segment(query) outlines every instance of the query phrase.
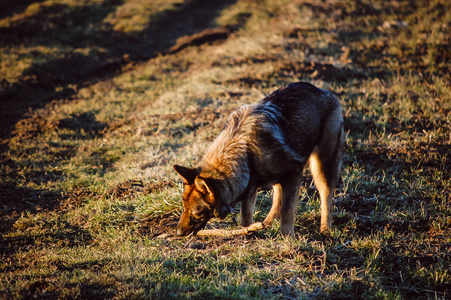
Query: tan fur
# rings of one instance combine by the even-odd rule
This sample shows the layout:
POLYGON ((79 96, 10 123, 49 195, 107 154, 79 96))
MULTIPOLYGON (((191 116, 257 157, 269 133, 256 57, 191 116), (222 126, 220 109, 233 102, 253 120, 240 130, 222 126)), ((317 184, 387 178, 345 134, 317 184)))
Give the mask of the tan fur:
POLYGON ((342 150, 344 146, 344 136, 343 129, 341 125, 343 121, 341 111, 337 108, 331 115, 328 120, 323 129, 322 138, 319 143, 315 148, 309 159, 310 167, 313 177, 315 185, 319 191, 321 202, 321 224, 320 231, 324 233, 332 228, 333 197, 334 189, 338 183, 339 175, 341 168, 341 162, 342 150))
POLYGON ((339 102, 331 93, 318 89, 307 83, 300 82, 289 85, 274 92, 256 104, 243 106, 230 115, 223 130, 210 147, 196 168, 174 166, 175 170, 181 175, 185 183, 185 191, 183 197, 184 210, 177 229, 179 236, 198 231, 203 228, 208 220, 213 216, 224 218, 237 202, 241 202, 241 224, 247 227, 253 223, 253 215, 258 188, 272 185, 274 190, 273 203, 270 211, 263 224, 268 227, 274 219, 281 218, 281 233, 293 236, 298 200, 298 194, 304 167, 309 161, 315 183, 321 198, 321 232, 326 232, 332 228, 333 194, 338 182, 344 143, 343 122, 339 102))

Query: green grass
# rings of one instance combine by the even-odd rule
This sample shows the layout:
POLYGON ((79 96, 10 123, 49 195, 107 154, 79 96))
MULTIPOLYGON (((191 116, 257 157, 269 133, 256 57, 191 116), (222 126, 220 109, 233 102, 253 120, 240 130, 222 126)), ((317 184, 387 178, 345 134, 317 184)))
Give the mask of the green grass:
MULTIPOLYGON (((277 1, 273 0, 159 1, 44 0, 40 1, 7 1, 0 5, 0 162, 0 299, 48 298, 193 299, 350 299, 448 299, 451 292, 451 73, 451 5, 446 1, 277 1), (319 198, 308 171, 301 191, 294 240, 279 235, 278 224, 249 236, 230 239, 186 237, 176 238, 173 231, 181 211, 182 184, 172 168, 172 164, 193 165, 220 131, 228 114, 239 105, 258 101, 276 88, 301 79, 335 92, 342 105, 348 139, 340 187, 336 192, 334 230, 327 238, 319 234, 319 198), (208 38, 208 29, 229 28, 228 36, 200 44, 180 37, 201 33, 208 38), (170 48, 183 42, 187 46, 175 51, 170 48)), ((254 218, 263 220, 270 207, 271 192, 260 192, 254 218)), ((212 219, 209 226, 238 227, 238 212, 234 212, 223 223, 212 219)))

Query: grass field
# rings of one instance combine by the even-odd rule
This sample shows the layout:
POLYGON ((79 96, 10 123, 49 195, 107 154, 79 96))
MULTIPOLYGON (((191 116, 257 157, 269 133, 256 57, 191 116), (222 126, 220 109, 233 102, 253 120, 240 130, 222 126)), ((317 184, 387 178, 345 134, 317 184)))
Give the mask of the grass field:
MULTIPOLYGON (((330 299, 450 299, 451 290, 451 1, 442 0, 419 1, 283 0, 20 0, 3 0, 0 7, 0 299, 330 299), (336 193, 333 232, 328 236, 319 235, 319 198, 308 171, 299 194, 300 201, 293 240, 279 235, 277 222, 272 227, 244 237, 228 238, 175 237, 174 229, 182 210, 181 202, 182 184, 171 165, 178 164, 193 166, 222 127, 228 114, 239 105, 256 102, 277 88, 300 79, 332 91, 341 101, 348 141, 340 186, 336 193)), ((271 192, 261 192, 257 201, 256 220, 263 221, 271 202, 271 192)), ((237 211, 222 222, 211 220, 208 227, 238 228, 237 211)))

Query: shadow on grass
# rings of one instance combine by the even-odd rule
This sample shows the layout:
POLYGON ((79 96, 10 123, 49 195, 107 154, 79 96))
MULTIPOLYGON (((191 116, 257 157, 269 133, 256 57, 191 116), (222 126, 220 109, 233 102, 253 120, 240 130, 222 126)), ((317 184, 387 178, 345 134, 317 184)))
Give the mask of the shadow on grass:
POLYGON ((12 15, 21 13, 27 9, 28 5, 29 5, 36 2, 41 2, 44 0, 4 0, 0 2, 0 19, 5 18, 12 15))
MULTIPOLYGON (((10 26, 0 28, 2 39, 0 45, 33 47, 44 46, 63 49, 77 49, 84 48, 89 51, 77 51, 69 50, 60 57, 53 57, 49 54, 35 52, 31 54, 39 57, 34 64, 24 71, 17 82, 13 83, 3 80, 1 84, 0 95, 1 100, 0 109, 0 138, 9 138, 14 126, 28 110, 42 107, 51 100, 69 99, 76 93, 76 89, 100 80, 106 80, 113 77, 127 64, 142 62, 159 55, 184 49, 187 45, 179 45, 171 51, 171 47, 175 46, 178 39, 188 35, 193 35, 215 26, 214 21, 220 11, 228 5, 233 4, 237 0, 221 0, 209 1, 205 0, 189 1, 171 10, 161 12, 150 16, 150 22, 147 28, 137 33, 124 33, 115 31, 103 22, 104 18, 115 10, 123 2, 110 0, 97 4, 73 7, 63 4, 40 5, 37 13, 32 16, 19 18, 10 26)), ((191 43, 196 44, 226 39, 229 33, 238 28, 230 28, 224 31, 213 31, 205 36, 195 36, 191 43)), ((31 1, 21 1, 23 6, 31 1)))
POLYGON ((48 243, 61 244, 67 246, 75 246, 81 244, 89 244, 92 239, 89 232, 77 226, 64 222, 59 225, 59 229, 55 232, 49 235, 43 236, 33 236, 21 235, 13 237, 6 237, 3 235, 9 232, 13 226, 21 226, 20 224, 14 225, 21 215, 27 212, 31 214, 35 214, 39 212, 56 210, 60 211, 80 205, 88 197, 94 196, 93 193, 83 189, 73 190, 65 194, 60 192, 40 189, 17 187, 14 184, 0 183, 0 233, 0 257, 6 258, 19 251, 33 246, 36 239, 42 238, 48 243))
MULTIPOLYGON (((76 153, 72 148, 64 149, 57 153, 51 153, 52 149, 46 150, 49 155, 40 161, 27 163, 25 174, 18 172, 19 168, 25 168, 7 157, 8 145, 5 141, 13 135, 26 139, 34 138, 50 126, 71 131, 67 136, 68 140, 76 136, 87 139, 102 135, 109 125, 97 121, 93 113, 74 114, 54 125, 42 115, 27 116, 27 112, 43 107, 51 101, 69 99, 77 93, 77 89, 100 80, 107 80, 113 77, 127 64, 143 62, 161 54, 178 52, 191 44, 196 45, 217 40, 224 40, 228 34, 237 28, 207 31, 203 36, 198 34, 209 28, 215 28, 214 20, 223 8, 236 2, 236 0, 206 0, 188 1, 172 9, 149 16, 150 20, 148 27, 140 32, 132 33, 116 32, 103 23, 104 18, 116 10, 122 1, 108 0, 90 5, 72 6, 54 3, 45 5, 37 1, 5 1, 1 5, 9 8, 1 13, 3 17, 19 13, 10 26, 0 28, 0 47, 33 47, 46 46, 52 48, 62 49, 61 55, 57 57, 36 51, 30 54, 37 57, 32 65, 24 71, 17 82, 11 83, 3 79, 0 84, 0 160, 3 166, 2 183, 0 187, 1 230, 6 233, 12 224, 25 210, 35 214, 40 209, 56 209, 65 198, 58 192, 17 187, 15 183, 18 179, 39 183, 61 179, 62 174, 57 171, 48 172, 42 167, 54 164, 61 159, 68 159, 76 153), (38 11, 32 15, 22 14, 31 3, 38 11), (192 39, 178 40, 186 35, 194 35, 192 39), (75 51, 69 49, 83 49, 88 51, 75 51)), ((98 167, 93 171, 104 172, 111 169, 112 163, 105 159, 103 153, 93 153, 92 163, 98 167)), ((30 149, 21 149, 20 145, 15 145, 25 157, 30 149)))
POLYGON ((67 118, 63 119, 59 121, 58 127, 61 128, 69 129, 73 131, 77 134, 83 134, 89 138, 93 138, 100 135, 108 128, 108 124, 97 121, 94 113, 90 112, 84 112, 86 113, 74 114, 67 118))
MULTIPOLYGON (((41 240, 40 244, 64 246, 65 247, 74 247, 82 245, 89 245, 92 241, 92 237, 89 231, 73 225, 66 222, 55 232, 51 234, 45 234, 29 236, 25 235, 10 237, 0 237, 0 255, 3 260, 20 251, 25 251, 34 247, 36 247, 36 240, 41 240)), ((7 271, 4 268, 3 271, 7 271)))

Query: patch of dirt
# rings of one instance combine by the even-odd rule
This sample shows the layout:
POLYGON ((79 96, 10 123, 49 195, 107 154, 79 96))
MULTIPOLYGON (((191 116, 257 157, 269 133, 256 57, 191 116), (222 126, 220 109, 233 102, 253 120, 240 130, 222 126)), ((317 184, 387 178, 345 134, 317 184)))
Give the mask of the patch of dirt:
POLYGON ((56 123, 43 114, 36 114, 30 117, 25 118, 16 123, 15 127, 12 134, 16 136, 21 140, 30 139, 34 138, 43 133, 51 129, 56 127, 56 123))
POLYGON ((79 187, 71 190, 65 194, 62 195, 66 197, 64 199, 60 201, 60 206, 56 209, 68 210, 78 206, 82 204, 87 198, 91 198, 98 197, 98 195, 93 192, 88 190, 88 189, 81 187, 79 187))
POLYGON ((195 46, 199 46, 203 44, 211 44, 218 43, 224 41, 232 34, 238 30, 244 25, 251 15, 250 13, 241 13, 236 16, 236 24, 230 24, 217 28, 207 28, 200 32, 178 38, 175 43, 175 45, 170 48, 166 53, 172 54, 176 53, 188 47, 195 46))
MULTIPOLYGON (((150 117, 146 117, 147 124, 145 128, 139 130, 138 134, 147 136, 154 135, 170 135, 171 137, 178 136, 197 130, 201 128, 204 130, 210 128, 222 128, 226 118, 235 109, 205 108, 201 108, 194 111, 182 112, 159 115, 157 114, 150 117), (176 128, 172 128, 171 125, 184 120, 184 124, 176 128)), ((108 134, 119 132, 119 129, 125 126, 128 126, 138 121, 144 119, 133 118, 112 123, 106 131, 108 134)))
MULTIPOLYGON (((176 182, 172 181, 164 181, 155 183, 145 184, 140 180, 128 180, 117 185, 112 189, 106 192, 104 196, 112 197, 120 199, 127 199, 141 195, 147 195, 151 193, 156 192, 168 187, 172 187, 176 185, 176 182)), ((177 217, 171 213, 157 216, 150 216, 140 220, 140 223, 138 231, 141 234, 153 237, 156 237, 163 234, 167 234, 169 236, 175 236, 175 230, 179 217, 177 217)))
POLYGON ((106 192, 104 196, 108 196, 120 199, 124 199, 136 196, 140 194, 147 195, 151 193, 159 191, 167 187, 172 187, 176 185, 176 181, 163 181, 155 183, 151 183, 146 185, 140 180, 128 180, 124 182, 117 185, 112 189, 106 192))
POLYGON ((193 46, 199 46, 206 43, 210 44, 215 43, 226 40, 230 34, 234 32, 238 27, 226 26, 218 28, 209 28, 202 31, 203 32, 196 33, 190 36, 185 36, 178 39, 177 40, 174 46, 169 49, 168 53, 173 54, 178 52, 188 47, 193 46))
POLYGON ((175 229, 178 223, 179 217, 172 214, 167 214, 159 216, 149 217, 142 220, 141 221, 138 231, 140 234, 152 237, 156 237, 165 234, 169 235, 167 237, 175 236, 175 229))

